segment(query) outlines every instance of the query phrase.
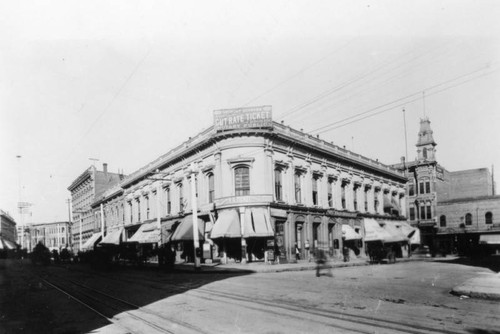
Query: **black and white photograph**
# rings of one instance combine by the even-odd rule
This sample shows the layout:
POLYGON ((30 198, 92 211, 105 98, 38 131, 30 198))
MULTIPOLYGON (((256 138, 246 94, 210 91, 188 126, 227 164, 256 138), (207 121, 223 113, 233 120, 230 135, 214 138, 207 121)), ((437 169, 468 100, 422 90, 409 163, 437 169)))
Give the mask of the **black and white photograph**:
POLYGON ((492 0, 316 0, 207 0, 100 0, 0 1, 0 334, 66 334, 247 333, 500 334, 500 197, 496 182, 500 170, 500 2, 492 0))

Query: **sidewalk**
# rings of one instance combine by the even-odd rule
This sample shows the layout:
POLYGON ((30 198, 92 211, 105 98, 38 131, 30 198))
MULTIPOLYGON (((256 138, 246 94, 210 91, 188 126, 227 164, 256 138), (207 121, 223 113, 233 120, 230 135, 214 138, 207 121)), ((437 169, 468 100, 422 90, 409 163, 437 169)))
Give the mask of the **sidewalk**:
POLYGON ((478 273, 479 276, 468 280, 452 289, 451 293, 458 296, 462 298, 478 298, 485 299, 496 300, 500 301, 500 273, 478 273))

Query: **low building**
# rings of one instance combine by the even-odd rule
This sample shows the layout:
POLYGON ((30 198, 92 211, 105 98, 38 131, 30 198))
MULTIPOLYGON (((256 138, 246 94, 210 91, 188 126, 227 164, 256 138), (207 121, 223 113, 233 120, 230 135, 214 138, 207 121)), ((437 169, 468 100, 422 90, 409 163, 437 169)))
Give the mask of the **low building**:
POLYGON ((50 250, 57 250, 59 253, 62 249, 70 247, 70 223, 62 221, 63 222, 40 223, 32 224, 31 223, 29 227, 31 240, 31 244, 33 248, 39 243, 41 243, 46 246, 50 250))
POLYGON ((342 248, 347 248, 355 256, 367 256, 363 238, 365 234, 364 219, 372 219, 389 226, 393 222, 405 222, 406 205, 405 192, 406 177, 403 173, 393 168, 272 120, 270 106, 216 111, 214 125, 193 137, 127 177, 117 187, 94 202, 94 210, 99 209, 107 235, 121 235, 124 242, 134 242, 151 249, 173 245, 183 258, 195 259, 194 248, 205 261, 244 261, 267 260, 294 261, 308 257, 315 249, 323 249, 334 258, 342 257, 342 248))

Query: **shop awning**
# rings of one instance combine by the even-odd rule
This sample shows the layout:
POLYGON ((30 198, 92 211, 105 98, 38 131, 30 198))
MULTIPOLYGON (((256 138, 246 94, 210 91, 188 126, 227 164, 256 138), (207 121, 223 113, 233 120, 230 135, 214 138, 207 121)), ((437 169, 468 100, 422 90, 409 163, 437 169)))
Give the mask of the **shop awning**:
POLYGON ((240 224, 239 215, 237 211, 233 209, 227 209, 229 210, 220 211, 217 219, 212 229, 210 237, 211 239, 224 238, 234 238, 241 237, 241 229, 240 224))
POLYGON ((101 233, 94 233, 82 246, 82 250, 93 249, 95 245, 101 238, 101 233))
POLYGON ((269 237, 274 236, 274 232, 272 226, 270 217, 268 209, 263 208, 250 208, 245 211, 245 217, 244 236, 245 238, 252 237, 269 237))
POLYGON ((152 222, 148 223, 143 223, 130 239, 129 237, 128 242, 149 243, 158 243, 160 240, 160 235, 157 222, 152 222))
POLYGON ((401 242, 405 242, 409 240, 409 238, 404 234, 402 228, 398 227, 396 223, 392 221, 384 221, 385 224, 383 228, 388 232, 390 236, 382 241, 388 243, 401 242))
POLYGON ((362 236, 355 231, 351 226, 343 224, 342 227, 342 238, 346 240, 351 240, 362 239, 362 236))
POLYGON ((413 227, 409 224, 406 222, 396 222, 396 225, 400 227, 404 235, 408 238, 409 238, 409 242, 412 244, 419 244, 421 243, 420 234, 420 230, 417 228, 413 227))
MULTIPOLYGON (((174 241, 184 241, 193 240, 193 216, 188 216, 183 218, 182 222, 178 225, 173 234, 171 240, 174 241)), ((204 240, 204 227, 205 223, 202 219, 198 218, 198 236, 199 240, 204 240)))
POLYGON ((0 249, 16 249, 17 247, 15 243, 11 241, 4 238, 0 237, 0 249))
POLYGON ((500 245, 500 234, 481 234, 479 240, 479 244, 496 245, 500 245))
POLYGON ((161 231, 161 242, 164 244, 169 242, 173 233, 173 226, 179 221, 175 220, 174 220, 163 223, 162 222, 161 231))
POLYGON ((105 245, 119 245, 121 241, 121 239, 122 233, 124 229, 123 228, 119 228, 107 234, 99 244, 105 245))
POLYGON ((364 218, 364 224, 365 234, 364 241, 366 242, 379 241, 383 242, 390 237, 389 233, 383 228, 380 225, 375 219, 371 218, 364 218))

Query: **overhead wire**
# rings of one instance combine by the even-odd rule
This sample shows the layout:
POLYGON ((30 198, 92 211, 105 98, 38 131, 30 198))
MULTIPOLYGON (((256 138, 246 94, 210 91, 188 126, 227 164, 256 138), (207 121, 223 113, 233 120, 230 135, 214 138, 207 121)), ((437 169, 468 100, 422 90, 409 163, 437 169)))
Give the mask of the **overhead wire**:
MULTIPOLYGON (((329 124, 317 129, 312 130, 311 133, 315 133, 320 134, 336 129, 340 128, 353 123, 363 120, 400 107, 405 106, 405 105, 422 99, 420 95, 422 91, 420 92, 408 95, 404 98, 399 99, 385 104, 381 106, 373 108, 370 110, 329 124), (375 112, 374 111, 384 106, 390 105, 404 99, 415 95, 419 96, 388 108, 375 112), (343 123, 358 116, 362 116, 363 115, 367 116, 355 119, 346 123, 343 123), (367 115, 369 112, 374 112, 372 113, 367 115)), ((430 93, 426 94, 426 97, 433 96, 448 90, 459 86, 471 81, 491 74, 499 70, 498 68, 493 70, 462 81, 455 84, 430 93)), ((443 85, 439 84, 440 85, 433 86, 434 88, 443 85)), ((429 90, 423 90, 427 92, 429 90)))
MULTIPOLYGON (((357 82, 361 82, 369 77, 373 74, 378 72, 386 67, 395 63, 395 60, 401 59, 404 61, 396 66, 388 69, 389 73, 418 59, 424 56, 428 56, 430 54, 425 50, 413 57, 409 59, 403 58, 408 54, 413 53, 410 49, 409 51, 400 56, 399 55, 391 58, 376 68, 367 72, 362 73, 355 77, 342 83, 335 87, 327 90, 317 95, 313 98, 301 104, 291 108, 289 111, 278 116, 282 118, 289 116, 314 104, 319 101, 324 99, 329 96, 340 91, 344 92, 346 87, 350 86, 357 82)), ((433 51, 434 52, 445 47, 447 47, 452 43, 447 43, 449 44, 442 45, 433 51)))

